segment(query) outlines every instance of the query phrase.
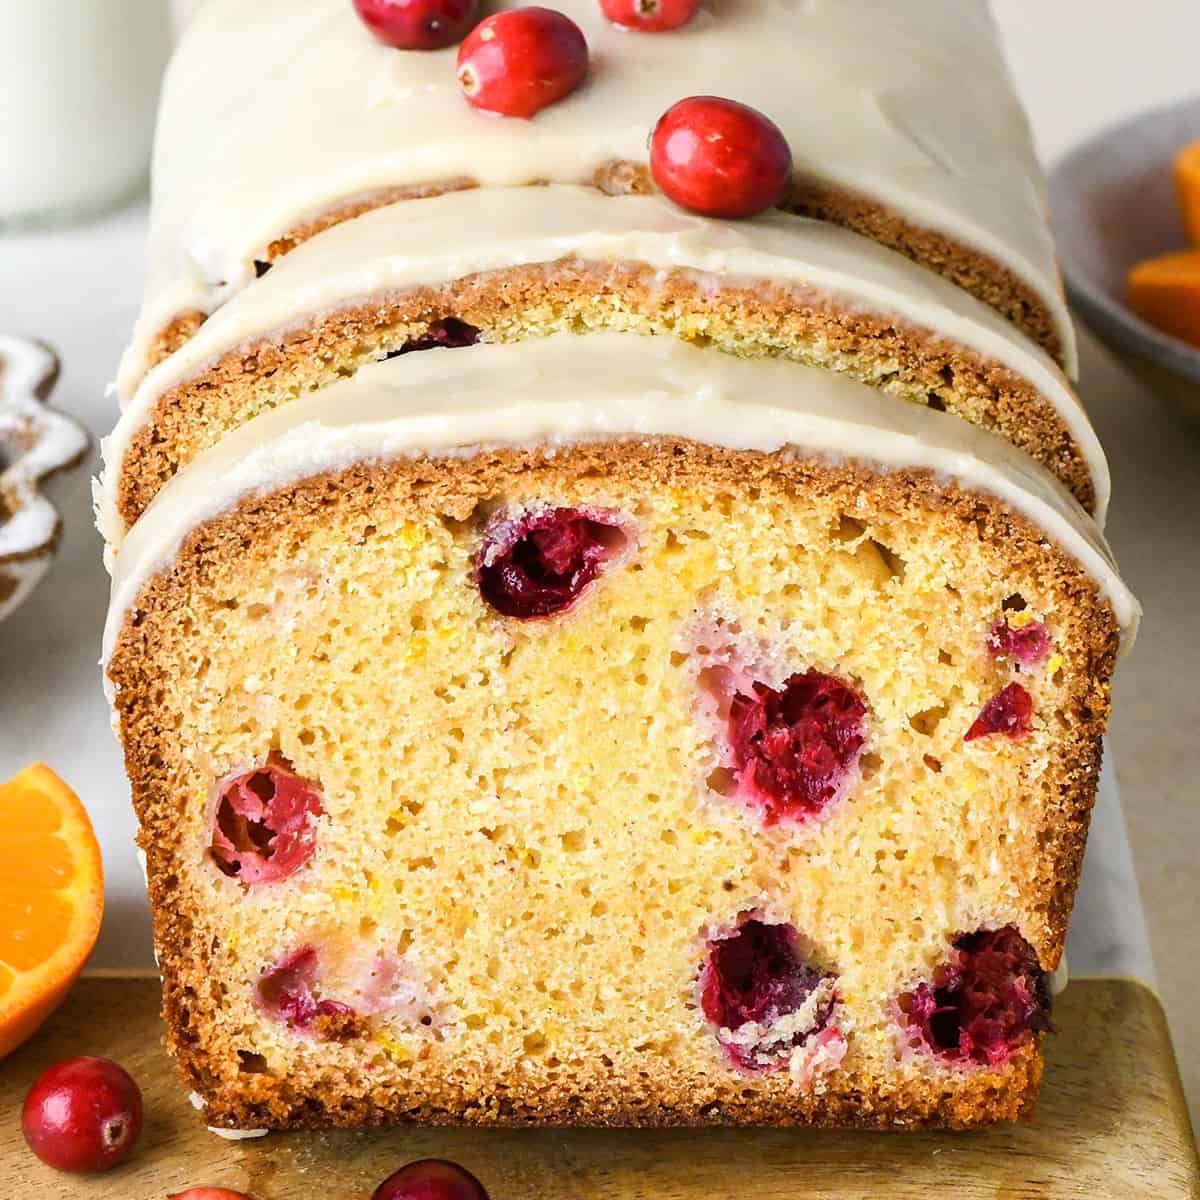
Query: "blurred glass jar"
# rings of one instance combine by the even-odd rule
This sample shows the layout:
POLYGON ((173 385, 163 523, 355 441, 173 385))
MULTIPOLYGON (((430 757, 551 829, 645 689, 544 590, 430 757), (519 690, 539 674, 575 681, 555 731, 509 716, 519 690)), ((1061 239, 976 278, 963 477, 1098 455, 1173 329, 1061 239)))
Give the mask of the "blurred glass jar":
POLYGON ((50 223, 102 212, 132 197, 146 183, 159 85, 170 47, 170 22, 166 0, 0 0, 0 224, 50 223))

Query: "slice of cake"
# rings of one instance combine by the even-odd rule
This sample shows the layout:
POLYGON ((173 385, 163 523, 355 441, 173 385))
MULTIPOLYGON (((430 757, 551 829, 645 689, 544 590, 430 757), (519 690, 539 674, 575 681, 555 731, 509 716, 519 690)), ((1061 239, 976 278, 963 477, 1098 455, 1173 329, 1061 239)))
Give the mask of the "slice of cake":
MULTIPOLYGON (((663 36, 633 36, 608 22, 597 0, 562 0, 556 6, 584 32, 592 64, 585 84, 531 121, 498 120, 469 106, 455 77, 455 49, 399 51, 373 38, 348 0, 255 0, 207 0, 191 25, 167 74, 155 156, 153 224, 145 305, 121 372, 120 389, 127 398, 148 367, 184 342, 212 312, 292 247, 330 225, 386 203, 455 189, 551 182, 594 185, 610 192, 651 191, 646 137, 664 110, 685 96, 710 93, 759 108, 779 126, 791 147, 796 173, 783 206, 848 226, 935 269, 989 303, 1073 371, 1074 345, 1046 225, 1043 182, 985 0, 711 0, 685 25, 663 36)), ((491 226, 482 206, 471 225, 491 226)))
POLYGON ((977 1124, 1024 1112, 1036 1096, 1050 1001, 1047 975, 1059 962, 1093 799, 1114 658, 1138 617, 1094 524, 1057 481, 1003 440, 951 415, 902 403, 834 371, 700 350, 676 340, 596 332, 402 357, 268 411, 231 432, 167 482, 122 545, 105 641, 106 667, 146 853, 170 1045, 212 1126, 266 1128, 383 1122, 977 1124))
POLYGON ((101 522, 113 546, 175 471, 237 424, 304 392, 350 374, 362 363, 415 350, 601 329, 668 334, 740 355, 783 357, 846 372, 903 399, 942 408, 1001 433, 1059 475, 1084 505, 1102 517, 1108 494, 1108 471, 1097 439, 1068 383, 1049 357, 979 300, 903 257, 843 228, 778 212, 739 224, 691 215, 653 196, 608 197, 591 188, 550 186, 460 192, 388 206, 315 237, 221 308, 188 343, 146 377, 105 449, 111 477, 101 522))

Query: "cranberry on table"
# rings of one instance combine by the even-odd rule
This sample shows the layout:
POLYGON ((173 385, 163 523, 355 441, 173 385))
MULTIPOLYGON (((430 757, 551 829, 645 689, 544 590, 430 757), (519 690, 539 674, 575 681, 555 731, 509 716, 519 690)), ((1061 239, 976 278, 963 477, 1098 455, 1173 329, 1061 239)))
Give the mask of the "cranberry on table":
POLYGON ((27 1095, 22 1112, 22 1129, 27 1143, 38 1158, 57 1170, 79 1173, 101 1172, 118 1164, 129 1154, 141 1131, 143 1120, 142 1098, 136 1083, 121 1067, 111 1061, 94 1057, 73 1057, 52 1065, 39 1077, 27 1095))
POLYGON ((411 50, 435 50, 459 43, 477 20, 479 0, 353 0, 360 18, 376 38, 392 47, 411 50))
POLYGON ((172 1195, 168 1200, 252 1200, 252 1198, 243 1193, 219 1187, 199 1187, 187 1189, 183 1192, 172 1195))
POLYGON ((500 115, 530 118, 542 109, 564 98, 582 82, 588 71, 588 47, 580 28, 562 13, 542 7, 532 6, 498 12, 479 23, 464 40, 458 52, 457 77, 469 103, 483 111, 500 115))
POLYGON ((488 1193, 476 1177, 464 1168, 446 1160, 425 1159, 409 1163, 380 1184, 373 1194, 372 1200, 488 1200, 488 1193))
POLYGON ((661 116, 652 133, 650 143, 650 168, 656 183, 666 196, 684 208, 709 216, 729 218, 751 217, 776 205, 782 199, 792 175, 792 155, 783 132, 763 113, 732 100, 711 96, 696 96, 678 101, 661 116))
POLYGON ((624 29, 641 32, 662 32, 677 28, 691 19, 699 5, 699 0, 600 0, 601 9, 609 20, 624 29))

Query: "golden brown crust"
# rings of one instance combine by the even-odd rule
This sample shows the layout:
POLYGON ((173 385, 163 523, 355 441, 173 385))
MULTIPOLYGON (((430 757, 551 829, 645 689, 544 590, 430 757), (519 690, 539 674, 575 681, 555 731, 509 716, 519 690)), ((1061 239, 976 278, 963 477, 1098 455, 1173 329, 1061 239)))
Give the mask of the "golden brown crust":
POLYGON ((1044 348, 1060 365, 1064 364, 1063 344, 1048 307, 1032 288, 1002 264, 941 234, 906 221, 865 198, 811 181, 796 181, 787 207, 796 213, 841 225, 895 250, 937 272, 1007 317, 1025 334, 1044 348))
POLYGON ((883 473, 852 463, 841 465, 661 440, 577 445, 566 451, 506 450, 453 461, 423 459, 367 464, 307 479, 266 496, 252 498, 188 534, 173 570, 149 581, 120 633, 109 668, 148 873, 163 979, 167 1042, 189 1084, 207 1099, 206 1122, 221 1126, 282 1128, 403 1122, 474 1124, 786 1124, 967 1127, 1016 1117, 1031 1109, 1043 1066, 1039 1046, 1031 1043, 1000 1070, 939 1068, 900 1079, 835 1068, 816 1094, 803 1095, 781 1074, 745 1077, 699 1065, 689 1074, 668 1059, 647 1060, 634 1072, 595 1062, 554 1068, 543 1061, 523 1064, 518 1076, 497 1078, 495 1064, 469 1061, 414 1063, 404 1090, 374 1087, 365 1073, 353 1085, 336 1072, 283 1078, 258 1072, 221 1072, 220 1065, 237 1057, 213 1020, 223 997, 193 915, 179 901, 178 793, 173 784, 181 748, 163 706, 162 678, 177 668, 171 632, 191 620, 180 601, 211 570, 273 539, 294 539, 327 521, 331 506, 371 515, 393 503, 405 511, 465 519, 480 501, 534 471, 548 490, 595 478, 617 478, 667 488, 703 485, 753 496, 760 487, 829 498, 846 510, 884 521, 922 514, 981 547, 1007 568, 1004 577, 1033 579, 1073 614, 1060 649, 1070 667, 1055 762, 1047 767, 1035 876, 1026 886, 1034 919, 1026 933, 1047 970, 1056 965, 1061 954, 1095 791, 1118 635, 1112 612, 1083 571, 1024 518, 985 498, 916 470, 883 473))
POLYGON ((554 332, 614 328, 669 334, 748 355, 784 356, 843 371, 913 401, 946 409, 1003 435, 1061 478, 1086 508, 1094 508, 1095 492, 1088 463, 1052 404, 1010 369, 940 337, 934 331, 903 324, 885 315, 853 309, 836 298, 771 284, 710 287, 686 270, 662 273, 640 264, 562 260, 479 273, 436 287, 415 288, 350 305, 303 326, 232 349, 207 368, 162 394, 133 438, 120 465, 117 493, 118 510, 129 527, 176 471, 230 429, 278 402, 333 381, 371 360, 385 357, 436 321, 452 315, 480 329, 487 340, 507 341, 554 332))
POLYGON ((206 320, 208 314, 199 309, 191 309, 181 313, 154 335, 147 349, 147 369, 152 368, 172 355, 192 337, 206 320))

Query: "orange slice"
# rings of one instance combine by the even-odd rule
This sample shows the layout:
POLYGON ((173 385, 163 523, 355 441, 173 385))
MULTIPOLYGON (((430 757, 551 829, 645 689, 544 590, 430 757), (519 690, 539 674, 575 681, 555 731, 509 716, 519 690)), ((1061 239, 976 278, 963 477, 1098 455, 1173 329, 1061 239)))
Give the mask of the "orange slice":
POLYGON ((1193 245, 1200 246, 1200 140, 1189 144, 1180 149, 1174 158, 1174 175, 1179 208, 1189 239, 1193 245))
POLYGON ((65 996, 79 974, 98 936, 103 909, 103 878, 100 852, 87 813, 75 793, 47 766, 36 763, 0 786, 0 1059, 32 1035, 65 996))
POLYGON ((1129 303, 1138 316, 1161 331, 1193 345, 1200 346, 1200 248, 1165 254, 1136 264, 1128 274, 1129 303))

